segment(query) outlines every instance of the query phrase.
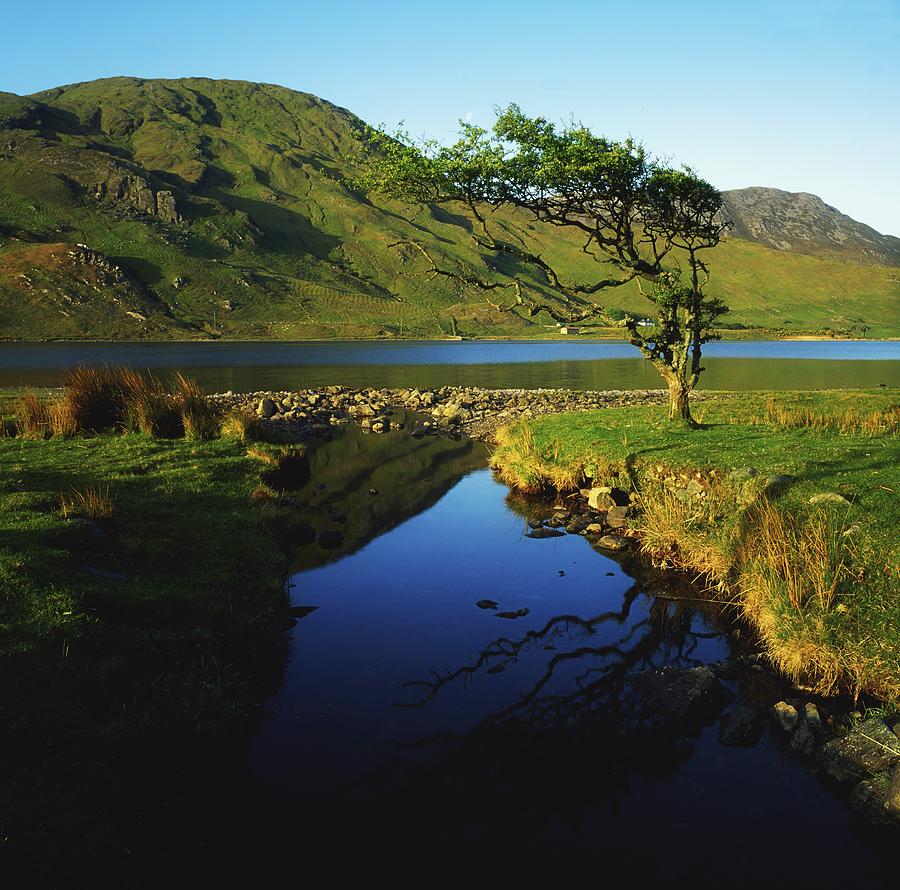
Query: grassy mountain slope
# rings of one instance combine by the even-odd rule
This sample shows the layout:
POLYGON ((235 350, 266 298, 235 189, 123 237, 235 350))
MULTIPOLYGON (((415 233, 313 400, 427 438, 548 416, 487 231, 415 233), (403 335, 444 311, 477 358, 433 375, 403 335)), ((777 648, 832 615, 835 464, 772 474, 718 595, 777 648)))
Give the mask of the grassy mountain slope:
MULTIPOLYGON (((481 294, 444 279, 428 278, 421 256, 400 241, 419 240, 448 266, 496 276, 499 272, 471 246, 465 219, 441 208, 370 200, 352 185, 362 155, 355 133, 364 125, 352 114, 312 95, 269 85, 199 79, 169 81, 114 78, 50 90, 27 98, 0 93, 0 338, 131 338, 393 336, 439 336, 450 333, 455 318, 461 333, 540 337, 554 330, 547 319, 529 320, 488 308, 481 294)), ((879 336, 896 334, 900 269, 783 252, 734 238, 714 252, 712 288, 733 306, 730 324, 793 331, 838 330, 879 336)), ((498 215, 496 223, 574 276, 603 274, 576 241, 542 229, 522 215, 498 215)), ((649 310, 633 287, 610 292, 607 305, 639 312, 649 310)))

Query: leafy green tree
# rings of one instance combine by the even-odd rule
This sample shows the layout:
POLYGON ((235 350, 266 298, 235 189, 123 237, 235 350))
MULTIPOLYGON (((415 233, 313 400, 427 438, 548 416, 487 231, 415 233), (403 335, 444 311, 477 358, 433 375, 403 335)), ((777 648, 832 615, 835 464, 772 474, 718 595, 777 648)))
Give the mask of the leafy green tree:
POLYGON ((643 146, 630 139, 618 143, 596 135, 580 124, 559 128, 542 117, 529 118, 514 104, 499 112, 491 132, 462 121, 460 140, 449 146, 372 129, 365 136, 371 150, 362 187, 394 197, 463 209, 471 220, 471 235, 479 249, 496 258, 504 273, 500 280, 442 266, 423 243, 413 241, 397 242, 415 248, 435 275, 445 276, 488 293, 505 291, 513 296, 491 304, 496 308, 534 315, 544 312, 560 324, 575 324, 591 319, 612 321, 599 302, 603 292, 634 280, 657 309, 656 324, 644 331, 632 315, 619 320, 629 342, 638 348, 666 380, 670 395, 670 415, 693 425, 688 399, 701 374, 702 345, 715 337, 713 325, 728 309, 721 301, 703 295, 710 271, 701 254, 719 243, 728 224, 723 219, 721 193, 688 168, 674 169, 648 156, 643 146), (584 238, 583 251, 603 266, 591 281, 566 281, 545 258, 506 238, 492 213, 503 207, 526 212, 541 224, 572 230, 584 238))

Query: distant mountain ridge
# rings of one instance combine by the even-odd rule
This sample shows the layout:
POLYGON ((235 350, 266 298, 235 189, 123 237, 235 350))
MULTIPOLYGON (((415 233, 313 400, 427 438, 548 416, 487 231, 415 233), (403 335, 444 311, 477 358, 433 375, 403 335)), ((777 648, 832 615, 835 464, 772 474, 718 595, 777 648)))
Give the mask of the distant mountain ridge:
POLYGON ((900 238, 881 234, 869 226, 852 219, 813 194, 788 192, 773 188, 752 187, 724 192, 726 215, 735 223, 730 236, 765 244, 776 249, 815 255, 840 255, 888 265, 900 265, 900 238))
MULTIPOLYGON (((84 339, 438 337, 449 334, 534 337, 559 336, 549 316, 492 308, 481 292, 433 275, 411 243, 423 244, 443 267, 505 283, 509 273, 549 301, 558 298, 535 269, 482 256, 471 240, 467 220, 451 208, 398 202, 362 193, 356 183, 366 152, 357 137, 365 124, 348 110, 312 95, 273 85, 201 78, 164 80, 118 77, 50 89, 26 98, 0 92, 0 339, 84 339)), ((711 252, 710 294, 724 298, 732 310, 725 322, 735 328, 895 337, 900 284, 900 264, 897 242, 847 218, 815 198, 762 188, 726 192, 727 209, 737 223, 728 240, 711 252)), ((568 281, 588 281, 609 276, 573 234, 538 224, 524 212, 501 211, 491 216, 500 232, 550 261, 568 281)), ((633 284, 603 292, 604 306, 612 313, 649 313, 652 308, 633 284)))

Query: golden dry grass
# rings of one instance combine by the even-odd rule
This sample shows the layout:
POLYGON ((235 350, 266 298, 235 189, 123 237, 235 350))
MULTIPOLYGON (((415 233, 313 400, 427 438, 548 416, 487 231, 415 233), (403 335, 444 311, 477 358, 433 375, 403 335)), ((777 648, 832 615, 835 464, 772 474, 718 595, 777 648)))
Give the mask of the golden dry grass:
POLYGON ((664 480, 655 480, 641 485, 640 492, 641 509, 640 522, 641 545, 643 552, 651 556, 661 565, 703 573, 713 585, 721 587, 726 583, 734 564, 734 543, 740 533, 744 496, 742 488, 718 479, 702 488, 702 495, 686 496, 683 491, 666 484, 664 480))
POLYGON ((75 516, 86 519, 97 520, 107 520, 112 518, 115 512, 115 504, 114 499, 110 494, 108 486, 104 489, 94 486, 89 486, 83 489, 74 489, 69 493, 60 494, 60 510, 64 518, 75 516))
POLYGON ((893 405, 887 408, 866 412, 849 409, 838 411, 832 410, 827 412, 817 411, 808 406, 786 406, 779 400, 770 396, 766 402, 764 416, 755 416, 743 421, 755 424, 764 423, 785 428, 809 428, 823 430, 833 430, 847 434, 877 435, 900 432, 900 405, 893 405))

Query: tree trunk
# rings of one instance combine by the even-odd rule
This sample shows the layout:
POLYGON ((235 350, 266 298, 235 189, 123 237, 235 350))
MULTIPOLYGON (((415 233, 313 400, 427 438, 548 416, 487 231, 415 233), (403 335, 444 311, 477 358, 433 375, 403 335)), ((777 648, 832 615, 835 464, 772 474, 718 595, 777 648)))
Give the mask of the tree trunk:
POLYGON ((669 420, 680 420, 690 426, 696 426, 690 412, 689 397, 691 389, 685 382, 677 377, 672 377, 668 379, 669 397, 669 420))

